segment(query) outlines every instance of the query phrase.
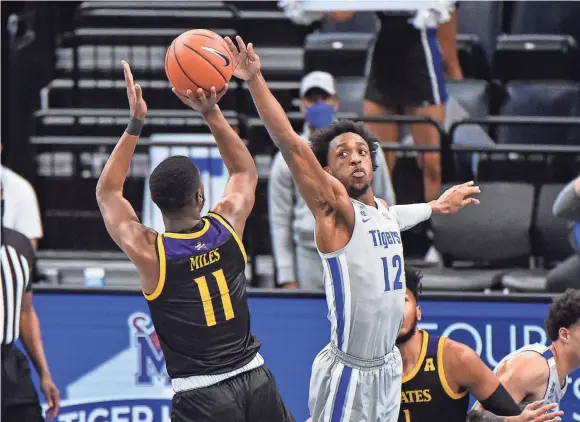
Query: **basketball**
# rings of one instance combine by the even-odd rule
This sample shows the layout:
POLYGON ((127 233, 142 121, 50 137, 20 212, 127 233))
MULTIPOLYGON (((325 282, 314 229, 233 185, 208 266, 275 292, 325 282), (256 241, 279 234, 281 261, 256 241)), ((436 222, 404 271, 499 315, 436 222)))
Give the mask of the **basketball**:
POLYGON ((218 93, 230 81, 234 68, 233 59, 223 38, 213 31, 196 29, 185 32, 174 39, 167 51, 165 58, 165 71, 170 82, 177 91, 184 94, 190 89, 195 93, 200 87, 209 95, 210 89, 213 85, 218 93))

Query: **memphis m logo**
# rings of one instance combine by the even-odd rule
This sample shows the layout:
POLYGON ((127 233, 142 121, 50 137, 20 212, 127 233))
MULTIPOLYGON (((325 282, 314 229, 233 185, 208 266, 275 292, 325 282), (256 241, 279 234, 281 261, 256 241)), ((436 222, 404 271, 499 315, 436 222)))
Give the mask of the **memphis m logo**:
POLYGON ((131 346, 138 350, 136 383, 140 385, 148 385, 162 383, 169 386, 171 382, 166 370, 165 361, 160 345, 159 340, 152 323, 150 316, 144 313, 138 312, 133 314, 129 317, 128 322, 130 333, 131 346))

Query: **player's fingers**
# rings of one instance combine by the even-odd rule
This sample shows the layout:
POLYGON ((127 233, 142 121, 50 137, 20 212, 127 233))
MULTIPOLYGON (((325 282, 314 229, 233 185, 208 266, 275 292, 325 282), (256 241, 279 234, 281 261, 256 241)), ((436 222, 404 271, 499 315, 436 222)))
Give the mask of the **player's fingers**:
POLYGON ((185 103, 187 106, 189 102, 189 98, 178 91, 174 88, 172 88, 172 92, 184 103, 185 103))
POLYGON ((473 204, 475 205, 480 204, 480 201, 478 199, 474 198, 468 198, 462 201, 462 205, 465 206, 473 204))
POLYGON ((217 100, 216 88, 213 86, 211 86, 210 91, 210 100, 214 102, 217 100))
POLYGON ((470 186, 474 185, 474 181, 469 181, 467 182, 466 182, 460 185, 461 186, 470 186))
POLYGON ((539 400, 541 401, 536 401, 529 404, 525 407, 529 410, 531 410, 535 411, 541 407, 542 407, 543 403, 544 403, 543 400, 539 400))
POLYGON ((140 85, 138 84, 136 84, 135 87, 135 91, 137 100, 141 100, 142 98, 142 89, 140 85))
POLYGON ((227 36, 224 38, 226 45, 234 57, 236 57, 239 52, 238 49, 230 37, 227 36))
POLYGON ((127 89, 134 89, 134 85, 133 76, 129 65, 127 62, 123 60, 122 62, 125 80, 126 82, 127 89))
POLYGON ((196 93, 196 98, 199 102, 204 103, 207 101, 207 98, 204 90, 200 88, 199 87, 196 93))
POLYGON ((248 52, 248 56, 252 62, 253 62, 258 60, 258 57, 256 53, 254 52, 254 48, 252 43, 249 43, 248 46, 247 50, 248 52))
POLYGON ((236 41, 237 41, 239 49, 241 53, 247 52, 247 48, 246 45, 243 40, 238 34, 236 37, 236 41))
POLYGON ((462 190, 465 196, 466 195, 470 195, 480 193, 481 191, 479 187, 480 186, 471 186, 467 187, 463 187, 462 190))

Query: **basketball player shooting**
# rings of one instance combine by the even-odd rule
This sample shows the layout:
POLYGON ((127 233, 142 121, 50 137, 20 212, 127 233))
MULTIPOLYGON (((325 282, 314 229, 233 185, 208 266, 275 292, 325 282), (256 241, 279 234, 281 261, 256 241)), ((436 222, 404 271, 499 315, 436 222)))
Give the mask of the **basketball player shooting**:
POLYGON ((182 156, 169 157, 155 168, 150 177, 151 198, 161 211, 167 232, 162 234, 142 225, 130 203, 123 196, 123 186, 147 111, 140 86, 135 84, 129 65, 123 61, 124 71, 131 116, 129 124, 108 160, 97 184, 97 199, 108 233, 135 265, 140 275, 142 287, 160 343, 175 393, 172 402, 171 422, 262 421, 286 422, 294 420, 283 403, 272 376, 259 353, 260 343, 251 332, 245 278, 246 254, 241 240, 246 221, 254 203, 257 173, 253 159, 242 141, 230 126, 217 105, 225 90, 218 94, 212 85, 208 99, 202 89, 178 96, 185 104, 201 113, 214 137, 220 154, 229 172, 229 178, 222 197, 205 217, 200 215, 204 202, 204 190, 199 170, 190 158, 182 156))
MULTIPOLYGON (((524 346, 502 359, 495 370, 499 378, 516 401, 522 407, 533 401, 539 401, 552 406, 550 417, 558 416, 559 405, 566 392, 568 384, 567 379, 568 375, 580 367, 580 290, 569 290, 555 299, 550 308, 545 323, 548 336, 552 342, 550 346, 535 344, 524 346)), ((503 419, 485 409, 477 402, 469 415, 468 422, 497 422, 503 419)))
MULTIPOLYGON (((417 324, 422 318, 421 309, 418 302, 421 291, 421 273, 413 267, 407 267, 405 270, 406 278, 405 313, 404 323, 397 339, 397 345, 403 358, 403 379, 399 422, 466 422, 470 393, 481 402, 484 408, 502 416, 491 416, 495 419, 476 419, 482 421, 493 420, 497 422, 525 422, 560 421, 563 412, 557 410, 557 404, 538 401, 528 404, 522 412, 510 394, 494 374, 470 347, 445 337, 439 337, 418 329, 417 324)), ((531 398, 537 400, 542 396, 538 395, 531 398)))
POLYGON ((304 199, 315 218, 315 241, 324 266, 324 281, 331 324, 331 343, 320 352, 313 365, 310 385, 309 408, 314 422, 332 421, 397 421, 400 407, 402 366, 400 355, 395 343, 403 318, 405 287, 403 251, 400 232, 428 219, 432 213, 452 213, 479 200, 468 197, 480 191, 472 182, 450 188, 439 199, 430 203, 388 207, 384 200, 374 197, 371 185, 375 164, 374 151, 380 140, 362 124, 346 120, 336 122, 310 136, 311 147, 293 129, 283 109, 272 94, 260 72, 260 61, 251 44, 247 45, 237 36, 237 47, 230 38, 225 38, 236 64, 234 75, 246 81, 257 109, 273 141, 279 148, 290 169, 304 199))

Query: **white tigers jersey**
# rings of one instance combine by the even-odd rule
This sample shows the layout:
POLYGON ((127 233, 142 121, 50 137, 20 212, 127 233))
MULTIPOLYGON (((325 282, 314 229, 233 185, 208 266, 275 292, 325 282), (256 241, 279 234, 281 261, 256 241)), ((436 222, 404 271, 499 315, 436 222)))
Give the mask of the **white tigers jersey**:
POLYGON ((371 359, 384 356, 391 352, 403 322, 405 293, 406 289, 403 250, 400 227, 395 217, 381 201, 375 198, 377 208, 369 206, 350 198, 355 212, 355 221, 351 239, 343 249, 332 253, 319 253, 323 261, 325 290, 328 308, 328 317, 331 323, 331 342, 343 352, 362 359, 371 359))
MULTIPOLYGON (((566 392, 567 388, 567 384, 561 387, 558 376, 555 359, 551 350, 547 346, 537 343, 535 344, 527 345, 511 353, 502 359, 494 370, 495 373, 502 367, 504 363, 511 359, 515 355, 528 351, 532 351, 541 355, 546 359, 549 370, 549 375, 544 396, 539 400, 543 400, 545 404, 549 404, 556 403, 558 406, 550 411, 554 412, 559 410, 559 404, 566 392)), ((534 400, 521 402, 519 407, 524 408, 534 400)))

